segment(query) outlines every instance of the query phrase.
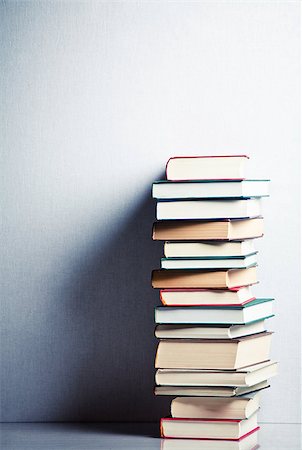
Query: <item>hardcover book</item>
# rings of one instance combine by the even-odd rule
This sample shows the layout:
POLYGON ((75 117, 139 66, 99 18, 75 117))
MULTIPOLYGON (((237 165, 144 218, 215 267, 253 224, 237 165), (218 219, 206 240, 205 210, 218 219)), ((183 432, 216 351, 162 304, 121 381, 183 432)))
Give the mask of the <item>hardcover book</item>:
POLYGON ((178 369, 215 369, 232 370, 241 368, 269 360, 269 353, 272 333, 268 332, 264 332, 258 334, 230 340, 192 339, 182 339, 160 340, 157 350, 155 361, 155 368, 178 369))
POLYGON ((182 438, 174 439, 161 439, 161 450, 256 450, 260 448, 258 444, 258 426, 253 432, 249 433, 244 437, 237 440, 217 440, 215 439, 211 440, 189 439, 180 439, 182 438))
POLYGON ((244 419, 248 418, 258 410, 260 406, 260 393, 258 392, 232 398, 218 398, 210 397, 206 398, 202 397, 177 397, 171 401, 171 416, 175 418, 199 418, 236 419, 244 419))
POLYGON ((229 290, 231 289, 160 289, 160 299, 163 305, 172 306, 209 306, 213 305, 220 306, 240 306, 255 299, 250 286, 245 287, 229 290))
POLYGON ((272 317, 273 315, 272 304, 274 299, 266 298, 259 298, 246 303, 241 306, 200 306, 168 307, 160 306, 155 308, 155 322, 159 324, 228 324, 232 325, 237 324, 246 324, 272 317))
POLYGON ((216 200, 194 200, 172 201, 158 201, 156 208, 156 216, 157 220, 187 220, 198 219, 245 218, 249 218, 256 217, 261 215, 261 200, 258 198, 250 198, 252 199, 229 200, 216 200))
POLYGON ((258 428, 257 419, 257 412, 247 419, 233 419, 235 420, 227 419, 202 419, 166 418, 161 418, 161 433, 162 437, 167 437, 197 439, 212 439, 237 440, 247 435, 258 428))
POLYGON ((181 396, 212 397, 226 398, 235 397, 254 392, 257 392, 270 386, 266 380, 255 385, 246 387, 224 387, 194 386, 156 386, 154 391, 155 395, 181 396))
POLYGON ((154 270, 152 273, 152 286, 155 288, 190 288, 221 289, 232 289, 250 285, 257 282, 256 267, 252 267, 247 269, 229 270, 154 270))
POLYGON ((232 339, 266 331, 265 320, 258 320, 250 323, 241 325, 213 324, 160 324, 155 327, 155 337, 162 339, 232 339))
POLYGON ((171 240, 176 241, 199 240, 209 240, 228 241, 248 239, 262 237, 264 232, 264 222, 262 217, 247 219, 232 219, 210 220, 178 220, 155 222, 153 226, 153 240, 171 240))
POLYGON ((219 257, 212 257, 186 258, 161 258, 161 268, 166 269, 222 269, 220 268, 227 269, 248 268, 257 265, 257 252, 253 252, 255 253, 245 256, 219 257))
POLYGON ((245 178, 245 166, 248 156, 244 155, 223 155, 219 156, 183 156, 173 157, 169 159, 166 165, 166 176, 167 180, 176 181, 186 180, 219 179, 225 180, 226 179, 238 179, 240 180, 245 178))
POLYGON ((161 180, 154 183, 153 182, 152 193, 153 198, 160 199, 182 199, 205 198, 243 198, 268 196, 269 194, 268 188, 269 180, 217 181, 219 180, 205 181, 195 180, 184 182, 172 182, 161 180))
POLYGON ((228 257, 232 257, 247 256, 255 253, 256 252, 253 241, 249 240, 250 241, 228 242, 204 242, 200 241, 190 242, 174 242, 166 241, 164 244, 164 256, 167 258, 190 258, 213 257, 219 258, 228 257))
POLYGON ((268 361, 234 370, 225 370, 189 369, 158 369, 155 376, 156 385, 169 386, 198 386, 247 387, 252 386, 267 380, 276 375, 277 371, 278 363, 274 361, 268 361))

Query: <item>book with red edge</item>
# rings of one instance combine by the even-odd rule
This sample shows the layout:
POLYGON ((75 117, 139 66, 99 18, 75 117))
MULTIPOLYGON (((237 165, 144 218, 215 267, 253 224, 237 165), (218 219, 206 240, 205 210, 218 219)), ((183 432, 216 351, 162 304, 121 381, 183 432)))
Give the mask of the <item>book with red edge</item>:
POLYGON ((246 436, 234 441, 235 440, 211 440, 189 439, 177 439, 165 438, 161 439, 161 450, 255 450, 259 449, 258 440, 258 433, 259 427, 253 431, 246 436))
POLYGON ((160 424, 160 428, 161 436, 165 438, 182 438, 187 439, 214 440, 227 440, 236 441, 245 437, 259 429, 257 421, 257 411, 253 415, 246 419, 209 419, 205 418, 201 419, 174 418, 170 417, 161 419, 160 424))

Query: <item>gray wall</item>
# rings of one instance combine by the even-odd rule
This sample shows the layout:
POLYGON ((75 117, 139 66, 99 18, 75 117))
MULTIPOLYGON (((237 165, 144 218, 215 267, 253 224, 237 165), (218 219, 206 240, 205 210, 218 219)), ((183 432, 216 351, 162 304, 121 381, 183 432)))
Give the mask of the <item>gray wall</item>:
POLYGON ((272 198, 263 202, 267 234, 257 245, 260 255, 258 296, 276 296, 276 319, 270 320, 270 327, 275 331, 272 356, 281 361, 280 374, 272 383, 272 388, 263 394, 261 420, 269 422, 298 422, 299 322, 299 264, 298 245, 299 132, 299 72, 299 2, 270 2, 6 2, 1 4, 2 60, 5 71, 2 82, 5 179, 4 198, 4 235, 2 329, 2 421, 117 420, 153 420, 168 413, 168 400, 153 399, 153 362, 156 343, 153 337, 153 310, 159 295, 150 288, 150 271, 159 265, 162 247, 149 239, 155 210, 149 194, 152 181, 160 177, 169 156, 177 154, 246 153, 250 155, 251 176, 272 177, 272 198))

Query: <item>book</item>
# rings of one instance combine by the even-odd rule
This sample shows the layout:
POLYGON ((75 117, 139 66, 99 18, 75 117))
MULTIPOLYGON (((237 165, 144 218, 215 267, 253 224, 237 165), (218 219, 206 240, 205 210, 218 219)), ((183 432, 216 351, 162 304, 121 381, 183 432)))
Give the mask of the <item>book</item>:
POLYGON ((157 222, 154 222, 152 236, 153 240, 174 240, 178 241, 197 240, 214 240, 227 241, 249 239, 262 237, 264 232, 264 222, 262 217, 247 219, 225 219, 208 221, 210 220, 197 221, 195 220, 177 220, 157 222))
POLYGON ((164 256, 167 258, 191 258, 214 257, 220 258, 227 257, 232 257, 247 256, 255 253, 256 251, 252 240, 248 241, 230 242, 216 242, 218 241, 210 242, 174 242, 166 241, 164 244, 164 256))
POLYGON ((155 327, 155 337, 162 339, 231 339, 244 336, 258 333, 266 331, 265 320, 258 320, 250 323, 241 325, 211 324, 160 324, 155 327))
POLYGON ((160 340, 157 349, 155 361, 155 368, 178 369, 217 369, 232 370, 255 364, 269 360, 269 353, 272 333, 268 332, 264 332, 258 334, 230 340, 192 339, 182 339, 160 340))
POLYGON ((161 268, 164 269, 219 269, 224 268, 229 269, 244 268, 248 268, 257 265, 257 252, 247 256, 219 257, 211 257, 189 258, 161 258, 161 268))
POLYGON ((257 198, 250 198, 252 199, 228 200, 204 200, 206 199, 198 200, 166 201, 158 201, 156 208, 156 216, 157 220, 180 220, 203 219, 240 218, 250 218, 259 216, 261 213, 261 199, 257 198))
POLYGON ((273 316, 272 304, 274 299, 268 298, 258 298, 241 306, 186 306, 182 307, 178 306, 174 307, 170 307, 160 306, 155 308, 155 323, 160 324, 228 324, 232 325, 239 324, 246 324, 265 319, 273 316))
POLYGON ((257 421, 257 412, 247 419, 201 419, 169 418, 162 418, 160 425, 162 437, 196 439, 224 439, 237 440, 258 428, 257 421))
POLYGON ((214 439, 210 440, 192 439, 180 439, 182 438, 174 439, 161 439, 161 450, 256 450, 260 448, 258 444, 258 427, 257 429, 243 437, 237 440, 218 440, 214 439))
POLYGON ((229 386, 234 387, 247 387, 252 386, 267 380, 273 377, 277 374, 278 363, 274 361, 268 361, 260 363, 234 370, 217 370, 195 369, 157 369, 155 376, 156 385, 167 386, 220 386, 225 387, 229 386))
POLYGON ((230 290, 228 289, 221 289, 217 290, 213 289, 160 289, 160 299, 163 305, 172 306, 209 306, 213 305, 220 306, 240 306, 250 301, 255 299, 250 286, 230 290))
POLYGON ((152 196, 156 199, 182 199, 205 198, 238 198, 261 197, 269 195, 269 180, 240 180, 236 181, 200 180, 195 180, 183 182, 172 182, 164 180, 153 182, 152 191, 152 196))
POLYGON ((230 289, 238 287, 247 286, 257 282, 256 266, 247 269, 229 270, 164 270, 166 269, 152 271, 152 286, 155 288, 183 288, 226 289, 230 289))
MULTIPOLYGON (((181 396, 212 397, 227 398, 234 397, 254 392, 256 392, 269 387, 267 380, 252 386, 244 387, 220 387, 216 386, 212 387, 208 386, 165 386, 160 385, 156 386, 154 390, 155 395, 176 396, 181 396)), ((205 416, 199 416, 202 417, 207 417, 205 416)))
POLYGON ((226 179, 244 179, 245 171, 244 173, 245 166, 248 156, 244 155, 227 155, 225 156, 183 156, 173 157, 169 159, 166 165, 166 179, 172 181, 193 180, 226 179))
POLYGON ((175 418, 197 418, 232 419, 244 419, 248 418, 258 410, 260 406, 260 393, 258 392, 232 398, 220 398, 210 397, 206 398, 202 397, 178 397, 172 400, 171 405, 171 416, 175 418))

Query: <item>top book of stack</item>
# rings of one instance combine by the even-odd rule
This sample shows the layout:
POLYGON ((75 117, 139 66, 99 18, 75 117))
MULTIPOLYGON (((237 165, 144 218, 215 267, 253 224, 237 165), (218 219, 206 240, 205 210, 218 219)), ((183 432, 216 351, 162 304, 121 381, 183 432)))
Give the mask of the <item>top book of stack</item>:
POLYGON ((227 156, 209 156, 173 157, 168 160, 166 167, 166 176, 167 180, 172 181, 201 180, 243 180, 245 177, 245 164, 248 158, 246 155, 231 155, 227 156))
MULTIPOLYGON (((195 157, 174 157, 169 159, 166 168, 166 175, 167 179, 154 182, 152 188, 152 196, 160 201, 169 200, 220 199, 218 198, 233 199, 244 199, 264 197, 269 195, 269 179, 249 179, 243 178, 244 172, 243 167, 247 157, 245 156, 235 156, 199 157, 195 157)), ((185 208, 187 205, 179 205, 185 208)), ((174 207, 171 204, 169 208, 174 207)))

